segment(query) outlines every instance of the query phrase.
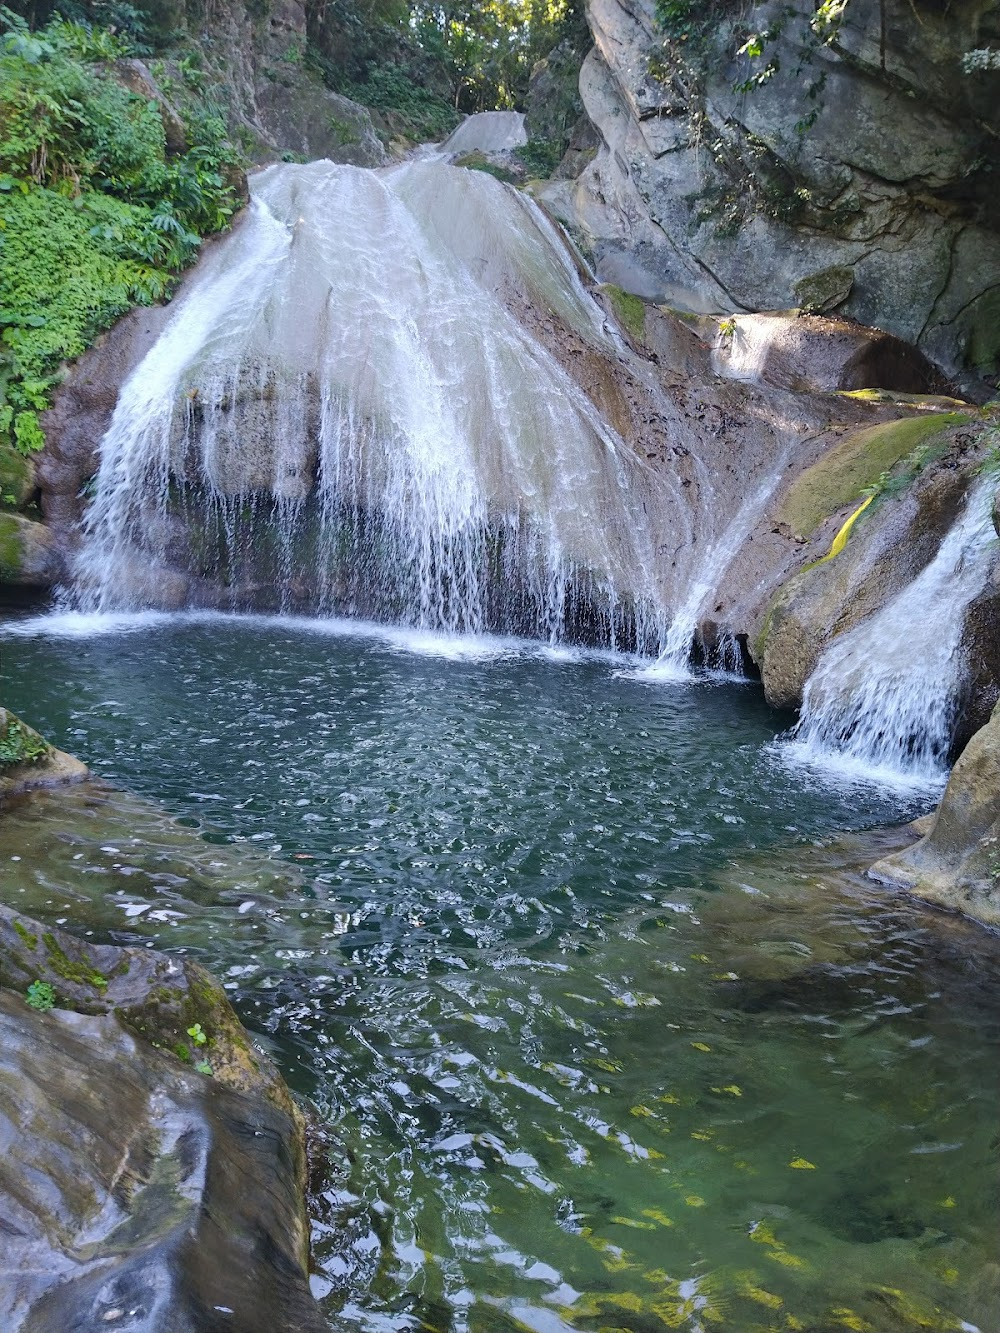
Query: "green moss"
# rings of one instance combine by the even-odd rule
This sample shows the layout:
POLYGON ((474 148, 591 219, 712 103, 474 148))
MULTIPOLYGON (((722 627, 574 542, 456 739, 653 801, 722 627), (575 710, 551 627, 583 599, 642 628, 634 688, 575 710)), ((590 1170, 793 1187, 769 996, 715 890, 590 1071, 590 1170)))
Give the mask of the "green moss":
POLYGON ((616 319, 635 341, 642 343, 645 339, 645 327, 646 307, 642 299, 612 284, 605 284, 599 290, 607 295, 616 319))
POLYGON ((0 718, 6 719, 0 726, 0 773, 3 769, 41 762, 48 758, 53 748, 36 732, 14 717, 0 712, 0 718))
POLYGON ((13 515, 0 513, 0 582, 9 582, 17 580, 20 576, 22 561, 22 544, 19 524, 13 515))
POLYGON ((84 962, 75 962, 66 955, 51 932, 46 932, 42 938, 48 957, 49 965, 54 973, 70 982, 91 987, 101 992, 107 989, 108 979, 84 962))
POLYGON ((177 1057, 186 1063, 191 1063, 191 1053, 189 1048, 184 1042, 178 1042, 171 1048, 177 1057))
POLYGON ((37 948, 38 942, 38 937, 27 929, 20 921, 16 920, 12 923, 15 931, 29 949, 33 951, 37 948))
POLYGON ((969 414, 953 412, 900 419, 853 433, 829 450, 825 456, 799 476, 789 489, 779 511, 779 519, 787 524, 797 536, 809 537, 824 519, 858 499, 866 489, 878 485, 889 471, 934 436, 953 426, 966 423, 972 419, 969 414))
POLYGON ((505 183, 514 183, 517 178, 512 172, 491 162, 485 154, 477 151, 463 155, 454 162, 456 166, 483 172, 505 183))
POLYGON ((0 506, 18 508, 29 499, 34 489, 34 471, 31 461, 23 456, 11 444, 0 444, 0 506))

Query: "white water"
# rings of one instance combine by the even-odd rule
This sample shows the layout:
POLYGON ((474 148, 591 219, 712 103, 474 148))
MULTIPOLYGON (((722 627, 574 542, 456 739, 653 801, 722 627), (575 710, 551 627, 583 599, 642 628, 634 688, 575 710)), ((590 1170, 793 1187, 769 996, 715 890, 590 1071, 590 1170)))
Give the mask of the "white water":
POLYGON ((961 516, 948 533, 932 563, 877 613, 830 643, 805 687, 802 715, 791 751, 801 759, 884 782, 941 785, 945 780, 965 667, 961 643, 967 607, 983 590, 995 564, 997 539, 991 518, 996 479, 984 478, 972 488, 961 516))
POLYGON ((610 357, 620 346, 581 283, 568 251, 530 200, 483 174, 425 161, 378 172, 323 163, 270 168, 255 179, 253 208, 235 235, 208 257, 157 343, 127 382, 102 447, 96 492, 75 574, 77 602, 86 611, 217 604, 220 574, 232 607, 253 606, 262 585, 281 588, 280 610, 303 606, 455 632, 516 631, 559 642, 573 617, 586 619, 589 635, 614 645, 623 630, 648 653, 662 648, 671 613, 657 575, 656 551, 667 544, 682 512, 672 479, 653 473, 622 441, 551 353, 511 312, 520 303, 548 313, 610 357))

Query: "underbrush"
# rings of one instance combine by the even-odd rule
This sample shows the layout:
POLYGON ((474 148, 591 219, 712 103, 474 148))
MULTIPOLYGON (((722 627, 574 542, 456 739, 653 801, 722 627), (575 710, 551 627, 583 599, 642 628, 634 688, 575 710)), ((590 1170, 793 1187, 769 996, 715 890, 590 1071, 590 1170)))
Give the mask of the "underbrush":
POLYGON ((221 117, 211 105, 186 119, 184 151, 168 154, 158 102, 129 91, 115 76, 115 62, 131 54, 127 42, 106 30, 56 19, 35 34, 10 10, 0 9, 4 33, 0 40, 0 440, 27 455, 45 444, 37 413, 47 408, 63 362, 79 355, 99 333, 134 305, 149 304, 169 295, 180 271, 196 257, 202 236, 225 227, 239 203, 240 164, 221 117))

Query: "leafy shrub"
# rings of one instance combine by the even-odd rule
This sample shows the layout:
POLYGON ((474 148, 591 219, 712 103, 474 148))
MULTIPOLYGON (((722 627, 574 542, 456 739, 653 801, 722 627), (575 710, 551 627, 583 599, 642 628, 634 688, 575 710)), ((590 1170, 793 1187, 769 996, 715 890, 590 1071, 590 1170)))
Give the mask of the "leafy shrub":
POLYGON ((135 304, 148 304, 169 294, 179 272, 196 256, 201 235, 224 228, 237 205, 234 183, 238 161, 220 117, 209 109, 188 118, 189 150, 178 158, 168 158, 162 120, 156 103, 128 91, 113 78, 107 64, 127 51, 127 44, 109 32, 58 19, 36 34, 7 9, 0 12, 8 30, 0 40, 0 203, 0 438, 26 454, 45 444, 36 413, 46 408, 62 361, 79 356, 97 334, 135 304))

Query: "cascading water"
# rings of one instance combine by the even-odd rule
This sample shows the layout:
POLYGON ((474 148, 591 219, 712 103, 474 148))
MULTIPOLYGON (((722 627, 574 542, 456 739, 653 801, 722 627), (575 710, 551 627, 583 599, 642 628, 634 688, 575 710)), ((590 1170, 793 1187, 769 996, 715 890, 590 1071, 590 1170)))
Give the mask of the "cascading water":
POLYGON ((552 353, 512 311, 519 305, 542 311, 606 356, 619 356, 620 345, 584 288, 562 241, 530 200, 483 174, 425 161, 376 172, 326 163, 268 168, 256 178, 251 213, 230 240, 208 257, 164 333, 125 385, 106 438, 75 577, 77 602, 97 610, 188 604, 299 607, 385 619, 436 630, 525 632, 557 641, 569 632, 658 653, 671 618, 655 557, 685 518, 676 482, 651 470, 609 425, 552 353))
POLYGON ((802 757, 828 765, 831 758, 866 776, 938 785, 945 781, 964 664, 961 645, 966 609, 984 587, 995 563, 997 535, 991 518, 996 479, 987 476, 972 488, 963 511, 929 565, 905 588, 875 614, 831 643, 807 683, 795 748, 802 757))

